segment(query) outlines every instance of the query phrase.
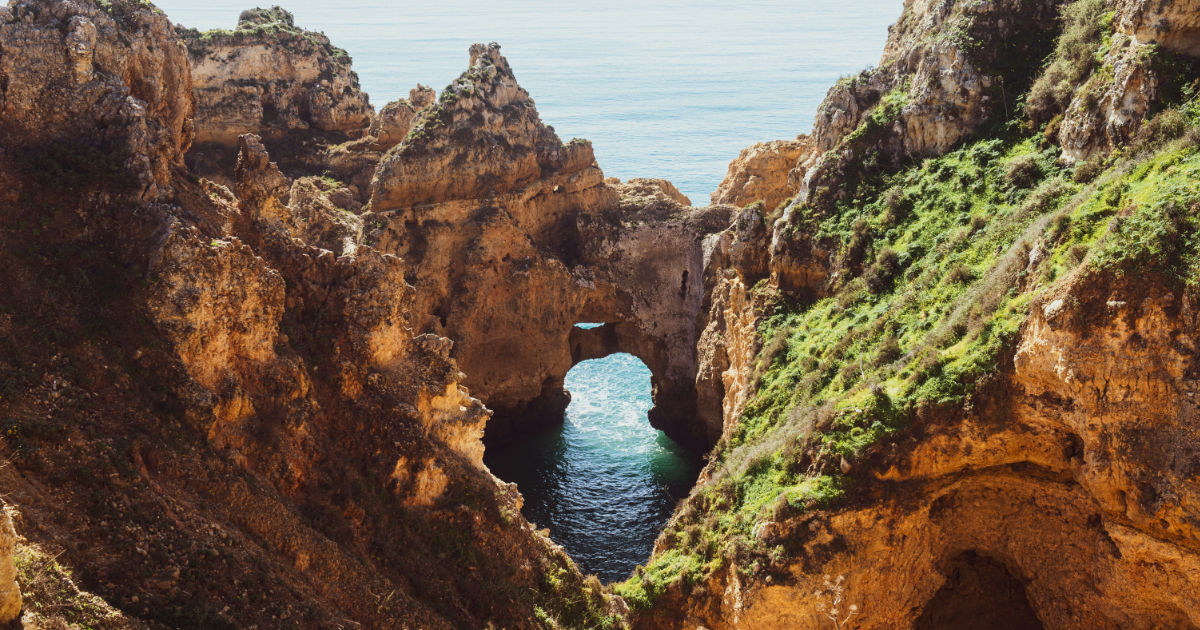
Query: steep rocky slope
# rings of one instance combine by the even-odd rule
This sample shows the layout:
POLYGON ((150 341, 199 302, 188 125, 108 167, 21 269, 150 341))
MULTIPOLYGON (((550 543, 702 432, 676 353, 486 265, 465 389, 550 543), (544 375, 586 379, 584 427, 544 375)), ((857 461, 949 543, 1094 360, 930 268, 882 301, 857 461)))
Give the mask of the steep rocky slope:
POLYGON ((495 44, 471 47, 468 70, 439 94, 425 87, 373 113, 343 53, 277 8, 245 12, 235 32, 182 31, 143 2, 17 0, 0 11, 0 400, 5 511, 0 527, 0 621, 19 608, 25 626, 138 627, 636 627, 1151 628, 1200 627, 1197 287, 1200 268, 1200 109, 1196 96, 1195 6, 1158 1, 907 2, 877 67, 832 88, 810 136, 747 148, 708 208, 698 208, 662 179, 606 180, 585 140, 560 141, 495 44), (482 451, 563 417, 563 377, 576 362, 616 352, 635 353, 653 372, 653 425, 711 454, 700 481, 658 540, 654 557, 614 591, 583 576, 561 550, 520 516, 520 495, 482 467, 482 451))
MULTIPOLYGON (((726 429, 697 488, 660 537, 653 560, 617 589, 637 608, 638 627, 1013 628, 1197 628, 1197 439, 1195 314, 1200 256, 1197 238, 1197 74, 1185 46, 1190 12, 1173 3, 1106 3, 1083 1, 1062 5, 1061 31, 1047 36, 1023 20, 991 25, 1053 55, 1023 71, 1008 59, 983 60, 971 73, 943 74, 944 87, 969 103, 976 77, 1027 76, 1027 108, 987 113, 996 126, 970 116, 942 120, 956 129, 946 144, 912 142, 914 92, 896 93, 861 111, 845 98, 864 79, 831 90, 812 137, 838 137, 831 123, 841 112, 860 111, 842 130, 861 129, 823 146, 843 148, 798 168, 806 177, 786 213, 765 216, 759 206, 746 207, 721 239, 730 269, 715 289, 700 369, 724 401, 726 429), (1121 111, 1088 102, 1088 91, 1101 81, 1121 111), (1131 46, 1147 81, 1121 79, 1131 46), (811 185, 825 176, 839 195, 823 196, 811 185), (935 155, 906 165, 885 156, 935 155), (859 153, 856 133, 881 153, 859 153), (1156 22, 1153 36, 1130 25, 1156 22)), ((946 71, 944 40, 930 50, 925 32, 948 16, 985 24, 994 3, 912 3, 892 31, 883 65, 865 77, 868 85, 887 75, 890 57, 917 54, 910 85, 919 85, 920 62, 946 71)))
POLYGON ((452 341, 416 329, 420 313, 402 261, 360 243, 361 217, 345 209, 355 198, 347 186, 318 177, 289 178, 272 161, 258 136, 240 136, 231 190, 186 172, 183 158, 193 137, 193 89, 187 52, 163 14, 139 3, 42 2, 16 1, 0 13, 0 175, 3 185, 0 321, 4 466, 0 477, 22 538, 14 556, 28 624, 67 622, 93 627, 539 627, 556 618, 577 627, 612 622, 620 607, 594 582, 588 584, 560 550, 519 516, 520 497, 483 469, 481 436, 489 411, 467 392, 450 353, 452 341))
POLYGON ((636 180, 625 185, 606 182, 586 141, 561 142, 552 129, 542 123, 528 94, 517 85, 514 73, 495 44, 471 48, 470 68, 417 117, 405 140, 384 154, 372 183, 371 212, 365 216, 365 242, 405 260, 419 302, 416 328, 455 339, 454 357, 467 376, 466 383, 496 414, 487 427, 494 439, 511 438, 547 422, 560 422, 568 399, 562 385, 568 369, 581 360, 623 350, 640 357, 652 371, 656 405, 651 422, 685 442, 707 447, 720 435, 719 417, 704 425, 694 422, 695 337, 703 299, 703 236, 724 228, 723 210, 694 211, 671 184, 636 180), (574 328, 581 322, 605 323, 589 333, 574 328))

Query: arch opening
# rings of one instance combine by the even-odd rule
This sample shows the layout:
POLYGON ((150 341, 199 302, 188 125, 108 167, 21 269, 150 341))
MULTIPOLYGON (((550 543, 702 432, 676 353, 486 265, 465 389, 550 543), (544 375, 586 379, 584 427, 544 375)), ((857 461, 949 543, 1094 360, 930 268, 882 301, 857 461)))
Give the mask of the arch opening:
MULTIPOLYGON (((563 424, 542 429, 522 439, 485 451, 485 462, 497 477, 516 484, 524 497, 523 515, 538 526, 549 528, 551 537, 564 547, 585 573, 595 573, 607 582, 626 578, 637 564, 647 561, 655 540, 678 500, 686 495, 698 476, 701 460, 648 422, 652 401, 651 371, 641 359, 625 352, 611 352, 598 357, 579 359, 563 381, 571 395, 563 424)), ((606 324, 576 330, 594 330, 601 337, 613 334, 606 324)))
POLYGON ((913 627, 918 630, 943 630, 960 629, 983 630, 1042 630, 1043 626, 1030 603, 1024 583, 999 561, 974 551, 966 551, 954 557, 945 568, 946 581, 927 604, 913 627))
POLYGON ((648 413, 651 426, 664 432, 674 440, 697 453, 705 453, 716 439, 696 422, 696 396, 694 372, 679 369, 673 364, 671 351, 662 341, 646 335, 638 326, 621 321, 613 322, 578 324, 570 330, 568 340, 572 367, 586 361, 600 359, 624 352, 638 358, 650 371, 652 406, 648 413))

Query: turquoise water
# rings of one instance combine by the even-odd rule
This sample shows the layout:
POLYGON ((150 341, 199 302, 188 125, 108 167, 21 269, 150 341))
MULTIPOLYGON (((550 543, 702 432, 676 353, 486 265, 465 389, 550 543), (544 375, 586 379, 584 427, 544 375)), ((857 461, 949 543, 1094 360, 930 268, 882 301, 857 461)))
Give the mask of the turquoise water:
MULTIPOLYGON (((405 2, 353 0, 339 3, 300 0, 286 3, 301 27, 322 31, 352 55, 357 72, 376 107, 403 96, 418 82, 440 89, 466 69, 470 43, 499 41, 520 82, 536 100, 541 117, 565 139, 580 137, 592 140, 599 164, 610 177, 662 177, 672 181, 697 204, 706 202, 740 149, 755 142, 792 137, 811 128, 813 116, 826 91, 839 77, 859 71, 879 59, 888 24, 900 14, 901 0, 671 1, 623 0, 582 4, 558 0, 405 2)), ((567 386, 574 396, 564 424, 504 451, 489 449, 486 462, 500 477, 517 483, 526 499, 525 515, 551 532, 584 569, 608 580, 621 579, 646 558, 663 522, 697 476, 697 462, 648 424, 646 414, 651 405, 649 371, 632 356, 619 355, 580 364, 568 375, 567 386)), ((177 23, 203 29, 233 27, 241 10, 254 6, 247 0, 163 0, 156 2, 177 23)))
POLYGON ((525 499, 524 515, 540 527, 549 527, 553 539, 564 547, 585 573, 596 573, 605 581, 622 580, 649 557, 655 538, 678 500, 686 496, 699 471, 700 461, 651 425, 646 418, 651 405, 649 370, 635 356, 620 354, 580 363, 567 374, 566 386, 573 396, 563 424, 501 448, 489 449, 484 460, 498 477, 517 484, 525 499))
MULTIPOLYGON (((607 175, 619 177, 658 177, 670 179, 697 204, 706 203, 740 149, 755 142, 792 137, 809 130, 818 104, 836 79, 878 62, 889 23, 899 16, 902 0, 681 1, 622 0, 579 3, 558 0, 401 2, 389 0, 331 2, 310 0, 282 1, 301 27, 324 31, 336 45, 349 50, 362 83, 377 107, 404 95, 418 82, 440 89, 466 69, 470 43, 499 41, 521 84, 535 97, 541 117, 565 139, 580 137, 592 140, 599 163, 607 175)), ((161 0, 156 3, 177 23, 203 29, 234 26, 241 10, 254 6, 249 0, 161 0)))

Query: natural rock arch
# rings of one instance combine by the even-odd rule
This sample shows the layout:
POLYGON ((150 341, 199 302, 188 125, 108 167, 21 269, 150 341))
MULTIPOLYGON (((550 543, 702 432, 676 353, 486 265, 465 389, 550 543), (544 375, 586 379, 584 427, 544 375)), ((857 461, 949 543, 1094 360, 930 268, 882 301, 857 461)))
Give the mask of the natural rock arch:
POLYGON ((694 372, 671 372, 671 351, 660 340, 646 334, 635 325, 627 322, 614 322, 591 328, 574 327, 569 334, 572 368, 585 360, 599 359, 619 353, 629 354, 639 359, 651 372, 651 389, 654 405, 648 414, 651 425, 668 433, 672 438, 696 447, 704 447, 705 436, 697 432, 694 424, 696 401, 694 372))
POLYGON ((655 406, 650 423, 698 451, 712 445, 720 435, 720 413, 696 414, 697 345, 706 311, 706 237, 728 226, 730 207, 694 209, 672 184, 660 180, 606 181, 586 140, 562 143, 552 129, 541 122, 530 96, 519 87, 507 62, 495 45, 471 47, 471 69, 444 90, 437 103, 422 110, 404 141, 384 154, 371 185, 370 212, 364 216, 364 243, 404 259, 419 304, 414 329, 455 339, 454 357, 465 374, 465 384, 495 412, 487 430, 490 443, 521 435, 538 426, 561 421, 569 398, 562 383, 574 363, 572 337, 577 322, 610 322, 616 348, 642 358, 653 374, 655 406))

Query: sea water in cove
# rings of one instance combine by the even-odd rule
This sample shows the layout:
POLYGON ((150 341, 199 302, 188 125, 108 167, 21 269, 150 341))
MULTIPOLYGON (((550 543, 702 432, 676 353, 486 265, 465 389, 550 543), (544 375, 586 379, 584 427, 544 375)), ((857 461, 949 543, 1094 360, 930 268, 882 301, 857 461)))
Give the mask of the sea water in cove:
POLYGON ((485 462, 498 477, 517 484, 525 499, 524 516, 539 527, 547 527, 585 573, 595 573, 607 581, 625 579, 634 566, 647 560, 656 537, 678 500, 686 496, 699 471, 699 460, 661 432, 650 427, 646 416, 651 406, 649 370, 635 356, 620 354, 579 363, 568 374, 564 385, 573 395, 563 424, 485 453, 485 462))
MULTIPOLYGON (((326 32, 334 44, 347 50, 375 108, 406 95, 418 82, 440 90, 466 69, 468 47, 475 42, 499 42, 521 85, 534 97, 541 117, 565 140, 574 137, 591 139, 599 165, 607 176, 668 178, 698 205, 706 203, 740 149, 756 142, 794 137, 810 128, 817 107, 834 81, 873 64, 879 57, 890 21, 900 12, 901 0, 679 1, 563 2, 559 0, 405 2, 284 0, 299 27, 326 32)), ((549 530, 585 571, 609 580, 622 579, 648 556, 659 529, 697 476, 697 460, 648 424, 646 413, 651 406, 648 370, 634 357, 618 355, 577 365, 566 378, 573 396, 564 424, 510 447, 489 449, 486 462, 501 478, 517 483, 526 500, 525 515, 549 530)), ((176 23, 200 29, 233 28, 241 11, 255 6, 253 0, 159 0, 155 3, 176 23)))

